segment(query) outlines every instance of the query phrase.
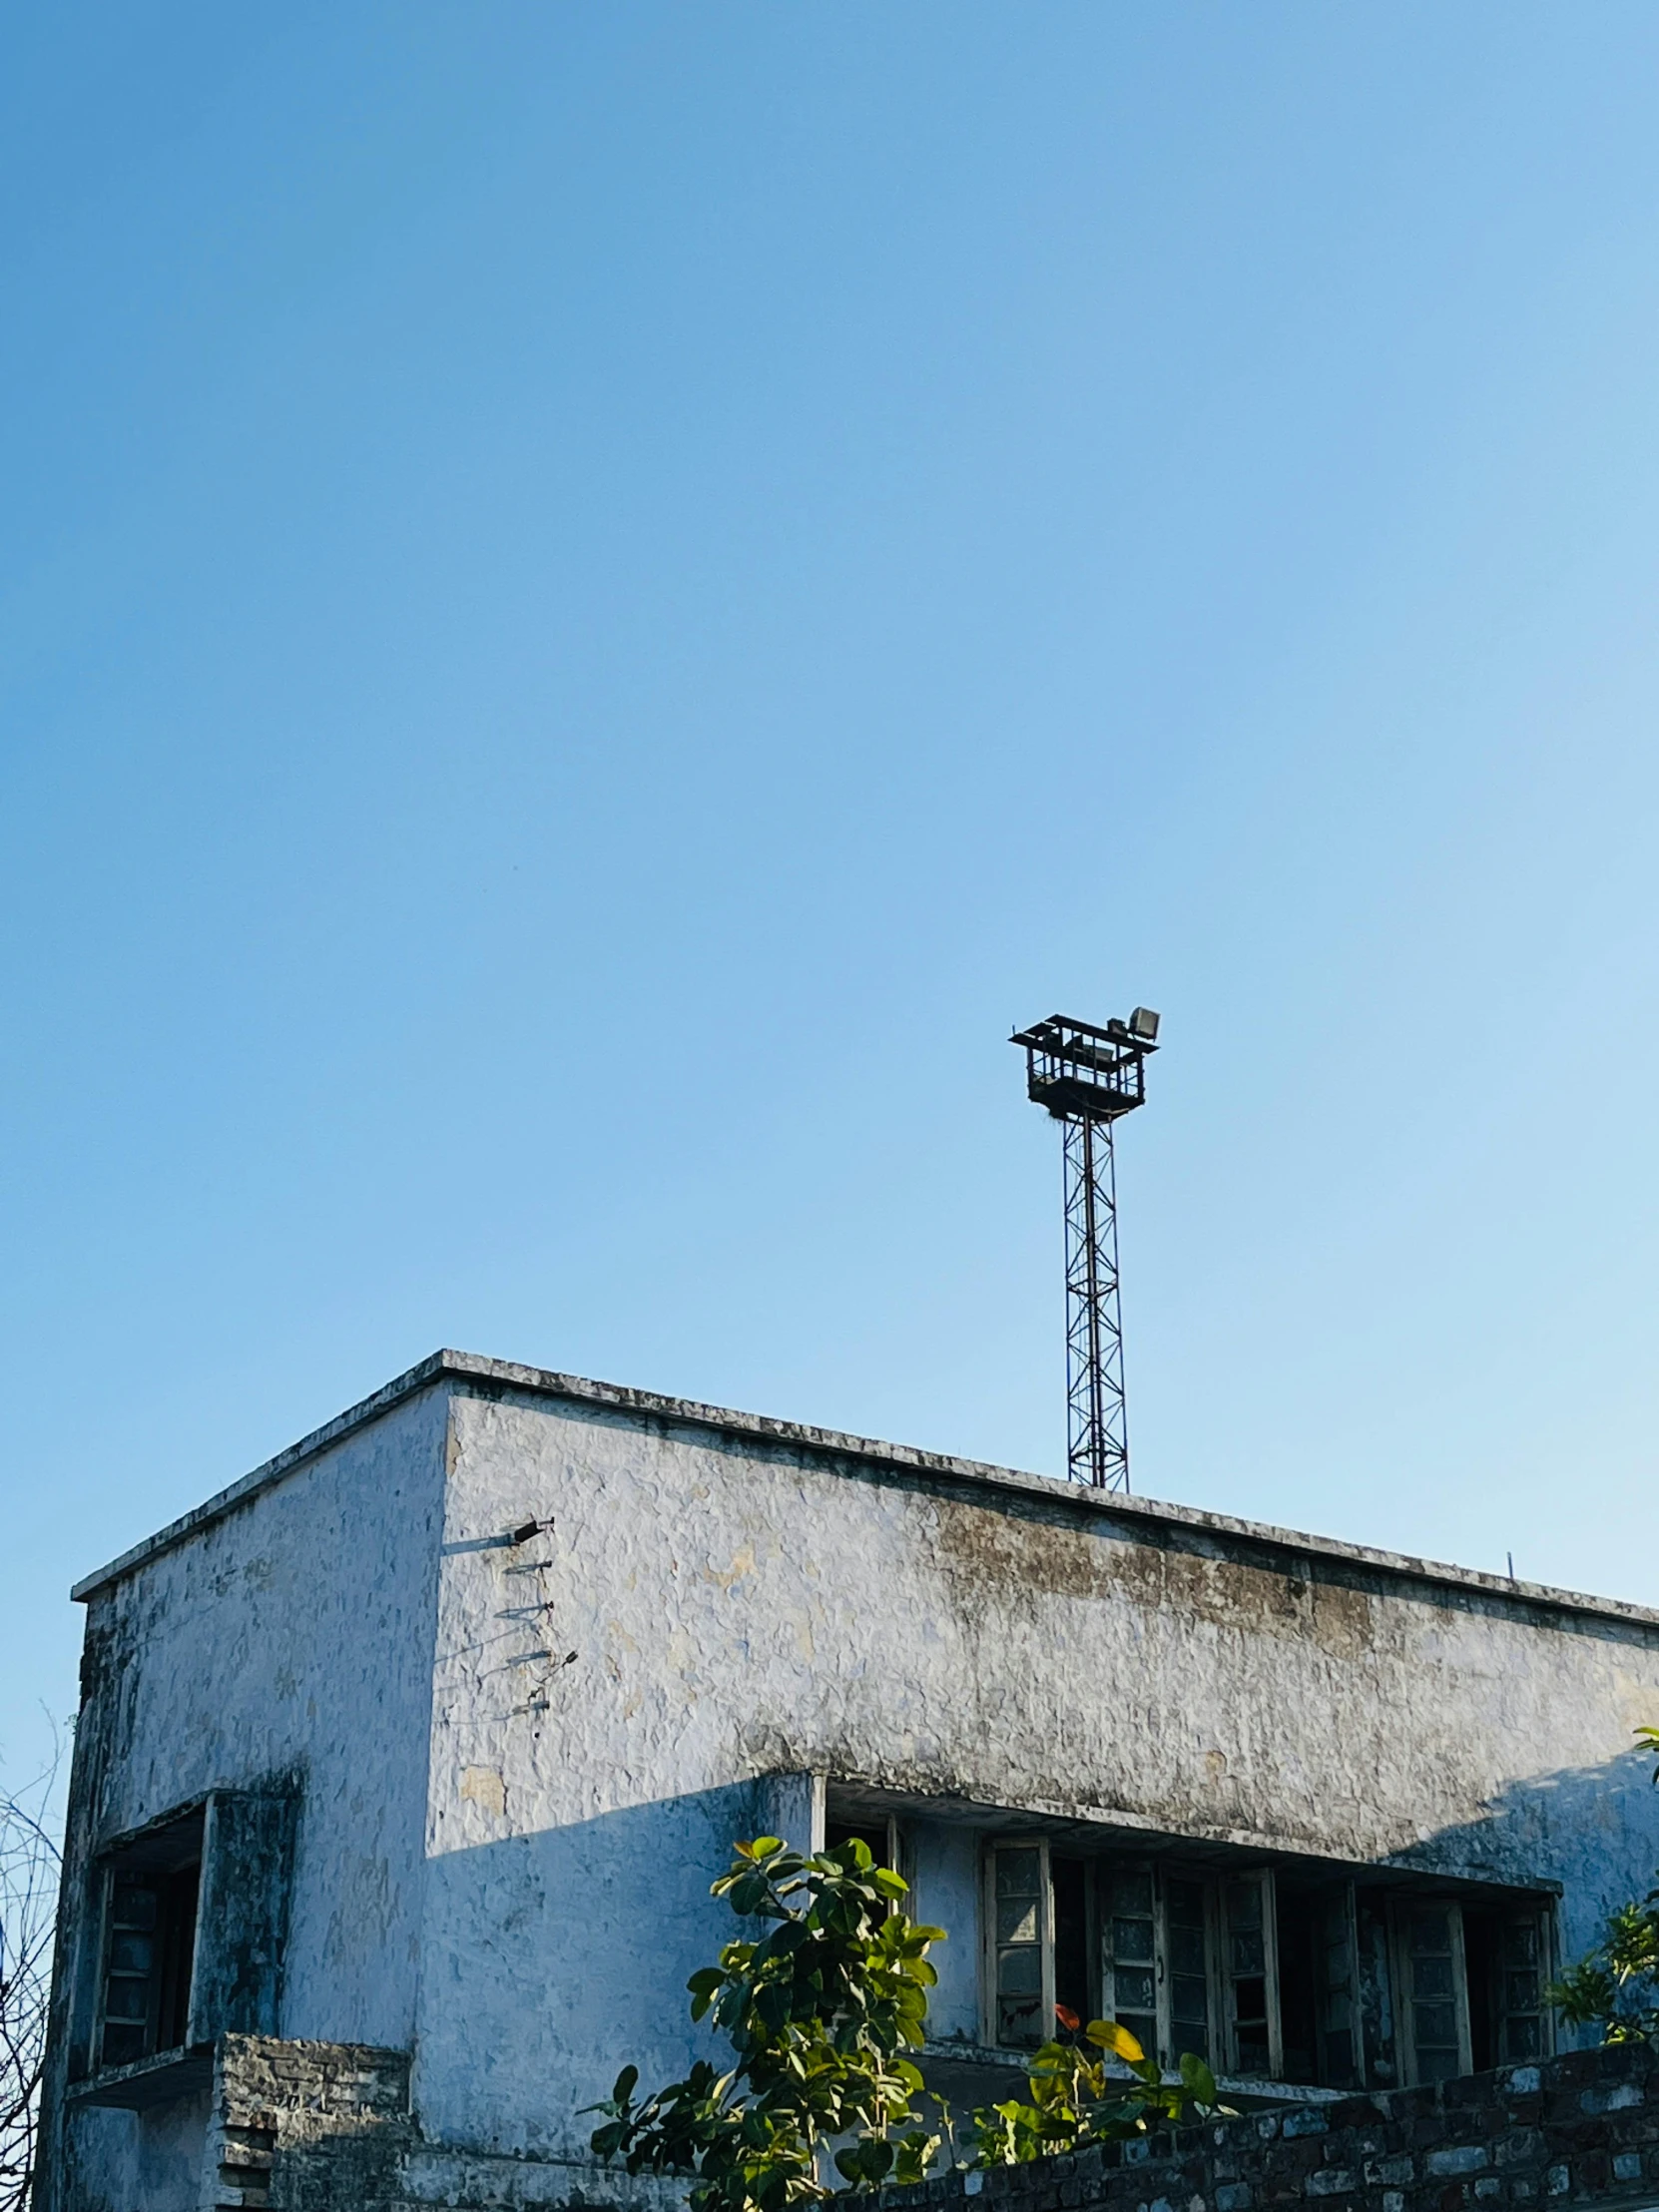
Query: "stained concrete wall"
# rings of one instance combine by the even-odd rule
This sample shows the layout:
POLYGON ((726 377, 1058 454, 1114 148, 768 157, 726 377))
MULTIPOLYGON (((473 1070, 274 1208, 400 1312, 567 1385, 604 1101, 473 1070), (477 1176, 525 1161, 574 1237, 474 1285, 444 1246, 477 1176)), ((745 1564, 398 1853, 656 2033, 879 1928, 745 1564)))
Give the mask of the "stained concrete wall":
MULTIPOLYGON (((299 1772, 304 1792, 280 2034, 411 2049, 422 2156, 487 2203, 496 2185, 539 2203, 617 2192, 589 2169, 580 2106, 603 2096, 625 2059, 663 2079, 715 2044, 686 2023, 684 1981, 732 1928, 706 1892, 736 1836, 768 1828, 808 1843, 823 1813, 815 1776, 891 1792, 941 1812, 911 1823, 919 1913, 948 1925, 934 2032, 972 2042, 979 2031, 971 1805, 1078 1821, 1103 1837, 1135 1831, 1562 1889, 1562 1937, 1574 1949, 1659 1861, 1659 1797, 1627 1750, 1632 1727, 1659 1714, 1659 1623, 1633 1608, 1578 1602, 1176 1510, 443 1354, 88 1588, 92 1704, 78 1745, 67 1900, 78 1901, 93 1846, 205 1790, 299 1772)), ((80 2194, 47 2199, 45 2212, 97 2212, 130 2200, 135 2120, 86 2114, 80 2194)))
MULTIPOLYGON (((894 1792, 1060 1814, 1091 1823, 1522 1883, 1561 1883, 1566 1943, 1587 1942, 1604 1908, 1644 1884, 1659 1853, 1659 1806, 1627 1749, 1634 1724, 1659 1713, 1659 1638, 1652 1623, 1560 1611, 1484 1589, 1300 1552, 1189 1520, 1113 1510, 1045 1484, 977 1481, 499 1389, 455 1398, 430 1776, 428 1909, 417 2094, 427 2127, 578 2158, 589 2124, 565 2116, 604 2093, 624 2057, 666 2074, 703 2046, 682 2027, 682 1979, 720 1937, 701 1893, 751 1816, 755 1779, 777 1772, 855 1778, 894 1792), (488 1540, 534 1517, 553 1525, 521 1547, 488 1540)), ((948 1896, 954 1929, 936 2028, 977 2034, 970 1850, 936 1833, 918 1871, 918 1910, 948 1896)))
MULTIPOLYGON (((96 1939, 78 1924, 98 1848, 214 1788, 251 1787, 277 1776, 299 1782, 301 1807, 279 2014, 281 2033, 408 2047, 414 2030, 424 1856, 423 1819, 437 1554, 443 1504, 446 1393, 436 1388, 411 1399, 90 1598, 84 1676, 89 1693, 77 1729, 55 2024, 54 2116, 61 2111, 67 2000, 77 1938, 96 1939)), ((171 2202, 161 2177, 200 2166, 180 2134, 201 2133, 197 2104, 140 2115, 111 2109, 76 2113, 41 2211, 126 2212, 139 2200, 159 2212, 171 2202)))

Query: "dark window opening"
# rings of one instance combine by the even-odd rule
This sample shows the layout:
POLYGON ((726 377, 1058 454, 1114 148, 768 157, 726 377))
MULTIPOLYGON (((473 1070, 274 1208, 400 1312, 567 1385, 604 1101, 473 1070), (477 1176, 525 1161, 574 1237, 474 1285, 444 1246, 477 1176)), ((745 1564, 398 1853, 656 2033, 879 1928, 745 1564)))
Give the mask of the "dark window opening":
POLYGON ((1170 1994, 1170 2031, 1163 2061, 1175 2064, 1188 2051, 1210 2062, 1211 2057, 1206 1891, 1203 1882, 1172 1877, 1165 1886, 1167 1963, 1170 1994))
POLYGON ((1464 1937, 1468 1986, 1470 2039, 1473 2069, 1481 2072, 1498 2064, 1496 2053, 1497 2036, 1491 1985, 1497 1967, 1497 1915, 1464 1909, 1464 1937))
POLYGON ((1541 1915, 1534 1912, 1463 1908, 1463 1922, 1472 2063, 1476 2071, 1536 2058, 1544 2053, 1545 1927, 1541 1915))
POLYGON ((1092 2008, 1089 1965, 1088 1904, 1088 1866, 1082 1859, 1050 1857, 1054 1920, 1054 1980, 1056 2005, 1074 2013, 1081 2022, 1088 2022, 1092 2008))
POLYGON ((105 1929, 99 2011, 98 2066, 105 2068, 128 2065, 184 2045, 188 2035, 200 1876, 203 1826, 200 1813, 134 1844, 104 1864, 105 1929))
POLYGON ((1271 2075, 1272 2025, 1270 2014, 1266 1922, 1264 1910, 1264 1879, 1254 1876, 1225 1884, 1223 1892, 1226 1935, 1224 1965, 1232 2069, 1242 2075, 1271 2075))
POLYGON ((1319 2019, 1319 1960, 1320 1914, 1318 1892, 1280 1889, 1277 1902, 1283 2075, 1289 2082, 1315 2084, 1322 2080, 1319 2019))
POLYGON ((876 1867, 891 1868, 890 1832, 886 1824, 875 1826, 862 1826, 830 1821, 826 1823, 825 1841, 827 1850, 832 1850, 845 1843, 852 1841, 863 1843, 869 1851, 876 1867))
POLYGON ((1359 1977, 1358 1990, 1363 2062, 1366 2084, 1384 2087, 1396 2085, 1400 2079, 1388 1954, 1386 1893, 1379 1888, 1360 1887, 1355 1894, 1359 1977))

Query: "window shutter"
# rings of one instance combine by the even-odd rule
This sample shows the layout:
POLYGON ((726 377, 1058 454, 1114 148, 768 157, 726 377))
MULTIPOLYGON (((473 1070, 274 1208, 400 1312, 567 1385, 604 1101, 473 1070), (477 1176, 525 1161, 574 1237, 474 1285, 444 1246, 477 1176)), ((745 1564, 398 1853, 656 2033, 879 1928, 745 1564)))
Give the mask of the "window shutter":
POLYGON ((1036 1840, 1009 1846, 998 1845, 988 1855, 989 1954, 992 2039, 1000 2046, 1034 2047, 1052 2033, 1053 1983, 1052 1934, 1047 1845, 1036 1840))
POLYGON ((1461 1910, 1455 1902, 1427 1898, 1396 1903, 1394 1914, 1394 1962, 1401 2026, 1400 2040, 1406 2083, 1423 2083, 1453 2078, 1473 2070, 1461 1910))
POLYGON ((282 1954, 286 1933, 297 1809, 295 1798, 215 1791, 207 1805, 188 2041, 207 2044, 225 2032, 276 2033, 282 1954))
POLYGON ((1359 1965, 1354 1886, 1347 1882, 1333 1885, 1319 1902, 1316 1929, 1317 2016, 1320 2041, 1320 2077, 1324 2085, 1341 2088, 1360 2087, 1363 2077, 1359 2033, 1359 1965))
POLYGON ((1228 2069, 1239 2076, 1277 2077, 1282 2062, 1274 1879, 1270 1870, 1234 1878, 1223 1885, 1224 1951, 1223 1974, 1228 2069))
POLYGON ((1535 1910, 1504 1914, 1500 1926, 1498 1953, 1494 1965, 1496 1986, 1492 1993, 1499 2057, 1503 2063, 1518 2063, 1550 2053, 1550 2015, 1543 1999, 1549 1959, 1549 1923, 1547 1914, 1535 1910))
POLYGON ((1108 1865, 1105 1877, 1105 1910, 1102 1917, 1102 2000, 1107 2014, 1135 2036, 1148 2056, 1159 2056, 1157 1912, 1154 1875, 1149 1865, 1108 1865))

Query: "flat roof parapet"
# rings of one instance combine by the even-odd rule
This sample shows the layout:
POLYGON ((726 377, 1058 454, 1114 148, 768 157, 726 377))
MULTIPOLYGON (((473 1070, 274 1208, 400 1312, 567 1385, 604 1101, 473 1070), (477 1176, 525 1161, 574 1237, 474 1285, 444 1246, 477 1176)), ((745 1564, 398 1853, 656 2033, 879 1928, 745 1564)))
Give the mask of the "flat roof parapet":
POLYGON ((1659 1628, 1659 1611, 1630 1602, 1542 1585, 1167 1502, 1092 1489, 1066 1480, 475 1355, 444 1348, 72 1586, 71 1599, 81 1603, 221 1520, 346 1436, 378 1419, 419 1392, 447 1381, 484 1386, 487 1391, 560 1400, 671 1426, 708 1430, 811 1455, 973 1485, 994 1494, 1056 1500, 1117 1523, 1216 1536, 1297 1558, 1363 1567, 1378 1574, 1632 1626, 1659 1628))

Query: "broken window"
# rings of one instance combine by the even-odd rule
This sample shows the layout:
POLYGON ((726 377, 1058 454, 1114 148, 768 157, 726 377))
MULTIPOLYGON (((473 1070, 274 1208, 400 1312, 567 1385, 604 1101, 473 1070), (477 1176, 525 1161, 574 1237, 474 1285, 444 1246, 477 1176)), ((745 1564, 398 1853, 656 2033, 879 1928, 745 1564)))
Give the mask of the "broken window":
POLYGON ((211 2044, 222 2032, 276 2033, 297 1804, 295 1797, 215 1791, 202 1804, 121 1843, 97 1860, 72 1999, 71 2074, 76 2079, 211 2044))
POLYGON ((1033 1842, 996 1848, 990 1853, 991 1972, 993 1995, 993 2041, 1011 2047, 1034 2047, 1051 2035, 1053 2019, 1053 1938, 1047 1844, 1033 1842))
POLYGON ((112 1858, 101 1872, 106 1897, 97 2064, 103 2068, 127 2065, 184 2045, 188 2033, 201 1864, 203 1820, 200 1813, 164 1828, 112 1858))
POLYGON ((1276 1942, 1279 1975, 1281 2051, 1278 2078, 1337 2087, 1360 2087, 1357 2026, 1359 1965, 1355 1895, 1351 1883, 1277 1881, 1275 1903, 1276 1942))
POLYGON ((1397 1905, 1394 1915, 1394 1981, 1399 1996, 1400 2040, 1407 2083, 1446 2080, 1473 2070, 1461 1913, 1459 1906, 1451 1901, 1409 1900, 1397 1905))
POLYGON ((1133 2034, 1148 2053, 1158 2048, 1158 1913, 1156 1880, 1151 1866, 1110 1866, 1105 1873, 1107 1911, 1104 1917, 1102 1998, 1105 2011, 1133 2034))
POLYGON ((998 2045, 1029 2049, 1051 2035, 1062 2012, 1114 2017, 1168 2068, 1188 2051, 1205 2058, 1225 2080, 1294 2082, 1343 2089, 1429 2081, 1538 2055, 1548 2049, 1549 1913, 1541 1903, 1476 1907, 1452 1898, 1356 1884, 1315 1865, 1243 1868, 1232 1875, 1170 1857, 1066 1856, 1038 1837, 994 1842, 987 1853, 987 2037, 998 2045))
POLYGON ((1462 1916, 1473 2069, 1528 2061, 1546 2053, 1548 2021, 1542 1993, 1550 1976, 1548 1916, 1536 1910, 1486 1910, 1464 1906, 1462 1916))
POLYGON ((1223 1976, 1224 1994, 1225 2071, 1236 2075, 1278 2077, 1280 2052, 1276 1928, 1273 1906, 1273 1874, 1265 1870, 1228 1881, 1222 1887, 1225 1934, 1223 1976))
POLYGON ((1267 2074, 1276 2057, 1277 2009, 1271 1875, 1263 1870, 1220 1885, 1201 1871, 1157 1863, 1106 1863, 1102 1871, 1108 1909, 1103 1918, 1101 1997, 1109 2012, 1167 2065, 1189 2050, 1224 2072, 1267 2074))
POLYGON ((897 1823, 892 1819, 871 1818, 863 1821, 827 1820, 825 1830, 825 1848, 830 1849, 849 1841, 862 1842, 869 1851, 875 1866, 899 1873, 900 1844, 897 1823))

